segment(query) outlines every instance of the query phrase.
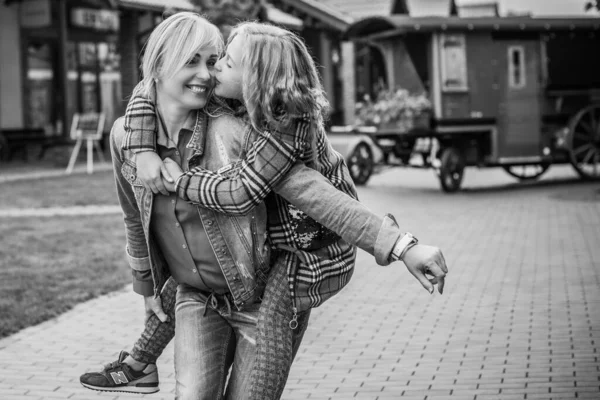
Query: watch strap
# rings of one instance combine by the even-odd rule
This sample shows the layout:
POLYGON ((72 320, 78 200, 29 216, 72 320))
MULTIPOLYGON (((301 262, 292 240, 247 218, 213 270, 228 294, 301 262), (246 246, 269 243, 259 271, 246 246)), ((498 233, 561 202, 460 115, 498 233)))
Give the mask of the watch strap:
POLYGON ((394 261, 401 260, 408 249, 418 243, 418 241, 411 233, 407 232, 398 240, 392 251, 392 257, 394 261))

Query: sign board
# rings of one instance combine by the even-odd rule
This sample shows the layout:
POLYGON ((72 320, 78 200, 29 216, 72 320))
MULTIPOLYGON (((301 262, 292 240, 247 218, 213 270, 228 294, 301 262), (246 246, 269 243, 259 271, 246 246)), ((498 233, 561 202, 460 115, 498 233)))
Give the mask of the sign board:
POLYGON ((81 139, 101 140, 103 134, 105 117, 103 113, 76 113, 73 118, 73 121, 71 127, 70 135, 72 140, 81 139))
POLYGON ((118 11, 101 9, 81 8, 73 8, 71 10, 70 21, 73 26, 101 31, 119 32, 119 15, 118 11))
POLYGON ((104 113, 76 113, 73 118, 70 134, 71 138, 77 141, 71 155, 66 171, 67 174, 72 174, 78 154, 84 141, 87 141, 87 170, 90 175, 93 171, 93 148, 96 148, 99 158, 102 162, 104 159, 99 143, 102 138, 105 119, 104 113))
POLYGON ((50 0, 22 0, 19 5, 19 13, 20 23, 23 28, 37 28, 46 27, 51 25, 51 7, 50 0))

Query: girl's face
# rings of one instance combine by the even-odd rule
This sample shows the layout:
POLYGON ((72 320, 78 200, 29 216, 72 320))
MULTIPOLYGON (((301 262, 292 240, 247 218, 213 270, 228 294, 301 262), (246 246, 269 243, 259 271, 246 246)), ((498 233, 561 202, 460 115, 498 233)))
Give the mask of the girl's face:
POLYGON ((243 101, 242 80, 243 69, 241 63, 241 58, 243 42, 242 38, 238 35, 233 38, 227 47, 225 56, 218 61, 215 67, 215 75, 216 81, 214 93, 221 97, 243 101))
POLYGON ((157 94, 162 102, 173 102, 183 109, 192 110, 203 108, 206 104, 214 86, 214 66, 218 59, 218 53, 216 48, 212 47, 199 50, 188 63, 176 73, 173 76, 159 79, 157 83, 157 94))

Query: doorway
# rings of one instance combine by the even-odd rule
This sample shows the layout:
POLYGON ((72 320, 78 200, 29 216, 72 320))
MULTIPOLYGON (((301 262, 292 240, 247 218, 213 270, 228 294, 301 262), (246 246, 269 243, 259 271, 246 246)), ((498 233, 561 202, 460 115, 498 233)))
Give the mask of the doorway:
POLYGON ((25 73, 25 126, 30 129, 44 129, 49 132, 53 132, 56 124, 60 124, 60 99, 57 73, 58 69, 57 59, 58 47, 55 41, 41 38, 28 38, 26 42, 25 61, 26 68, 25 73))
POLYGON ((499 137, 498 150, 498 156, 502 158, 521 157, 535 157, 541 155, 541 88, 540 79, 541 75, 540 50, 539 40, 527 39, 497 41, 500 59, 497 77, 500 98, 498 114, 499 137))
POLYGON ((105 113, 106 126, 110 128, 118 116, 122 114, 122 104, 121 81, 119 69, 120 59, 115 42, 69 41, 67 47, 67 121, 71 122, 75 113, 101 112, 105 113))

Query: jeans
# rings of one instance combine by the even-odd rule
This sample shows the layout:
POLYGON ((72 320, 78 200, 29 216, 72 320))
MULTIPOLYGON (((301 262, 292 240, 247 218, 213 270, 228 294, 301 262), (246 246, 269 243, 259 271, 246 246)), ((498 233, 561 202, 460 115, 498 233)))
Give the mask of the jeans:
POLYGON ((255 358, 258 314, 260 303, 256 303, 248 307, 243 311, 238 311, 223 297, 208 299, 205 294, 192 287, 182 284, 177 289, 175 311, 176 317, 175 346, 176 399, 185 400, 241 400, 247 394, 255 358), (231 371, 228 382, 226 382, 230 367, 231 371))

